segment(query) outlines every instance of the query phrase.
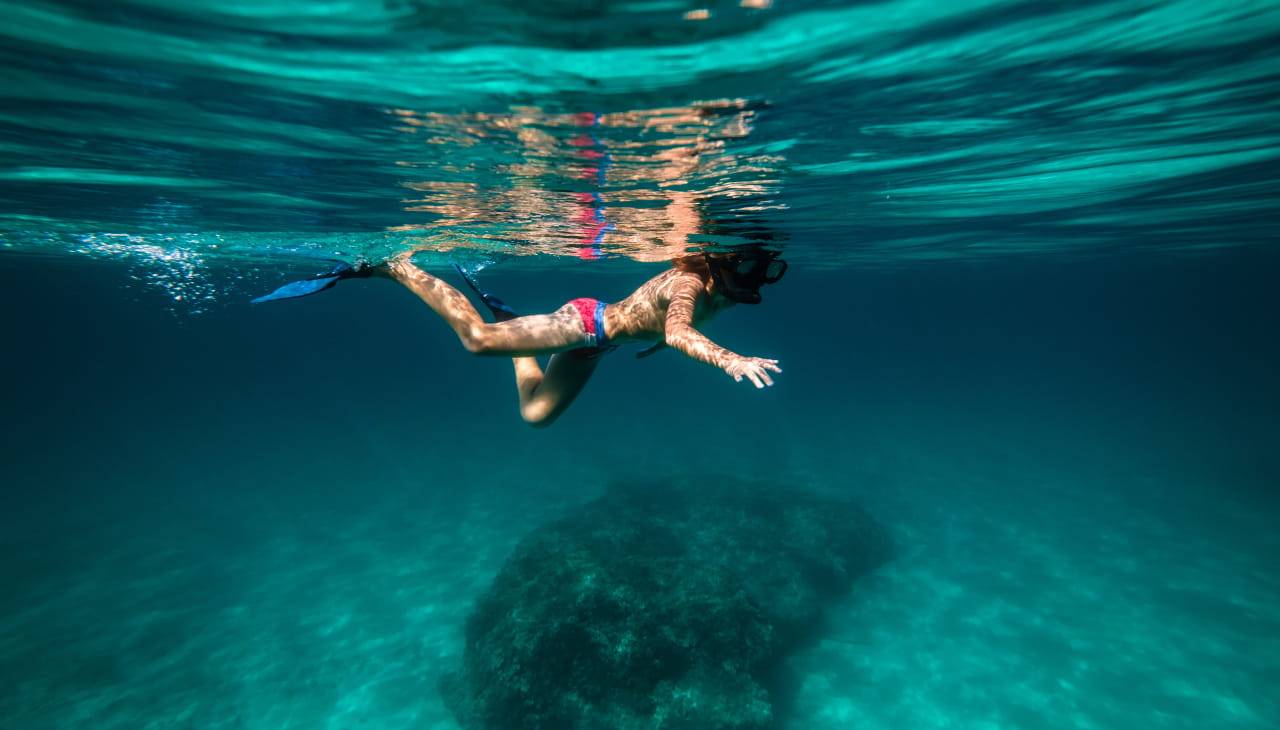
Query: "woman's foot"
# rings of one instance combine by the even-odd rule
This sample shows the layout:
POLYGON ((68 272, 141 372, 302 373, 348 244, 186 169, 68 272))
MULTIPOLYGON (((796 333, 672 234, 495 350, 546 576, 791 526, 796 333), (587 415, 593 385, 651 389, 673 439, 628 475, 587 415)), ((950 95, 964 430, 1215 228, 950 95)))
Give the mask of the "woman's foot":
POLYGON ((372 275, 377 277, 401 280, 410 274, 411 270, 416 269, 411 262, 412 257, 417 253, 417 249, 410 249, 392 257, 375 266, 372 275))

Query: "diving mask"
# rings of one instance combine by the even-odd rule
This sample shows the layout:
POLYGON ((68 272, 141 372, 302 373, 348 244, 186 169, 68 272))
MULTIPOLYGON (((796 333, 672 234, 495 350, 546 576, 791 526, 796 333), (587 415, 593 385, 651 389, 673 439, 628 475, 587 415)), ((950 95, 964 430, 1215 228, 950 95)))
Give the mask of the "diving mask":
POLYGON ((773 284, 780 280, 787 270, 787 262, 779 257, 777 252, 756 249, 744 254, 736 254, 724 259, 717 259, 705 254, 706 260, 716 285, 717 290, 730 300, 738 303, 755 304, 761 301, 760 288, 766 284, 773 284))

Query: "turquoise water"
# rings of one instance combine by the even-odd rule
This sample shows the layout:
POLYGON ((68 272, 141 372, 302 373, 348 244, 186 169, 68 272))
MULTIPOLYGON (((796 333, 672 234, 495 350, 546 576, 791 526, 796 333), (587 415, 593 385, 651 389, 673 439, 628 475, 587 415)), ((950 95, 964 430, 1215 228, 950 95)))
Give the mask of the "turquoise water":
POLYGON ((769 689, 777 728, 1269 728, 1280 725, 1280 537, 1280 426, 1276 206, 1280 196, 1280 6, 1273 2, 618 2, 525 4, 488 2, 55 3, 24 0, 0 5, 0 368, 5 388, 0 465, 0 728, 459 728, 437 684, 464 659, 467 617, 526 535, 577 511, 619 481, 749 478, 858 501, 893 536, 894 556, 825 605, 825 619, 775 666, 769 689), (707 333, 735 351, 781 359, 785 373, 762 393, 668 352, 637 362, 627 349, 609 356, 580 400, 549 430, 521 424, 508 362, 469 357, 429 309, 387 281, 354 281, 307 300, 251 308, 248 299, 328 264, 422 247, 423 265, 498 259, 483 281, 521 311, 549 311, 577 295, 617 300, 689 247, 777 247, 792 266, 759 306, 730 310, 707 333))

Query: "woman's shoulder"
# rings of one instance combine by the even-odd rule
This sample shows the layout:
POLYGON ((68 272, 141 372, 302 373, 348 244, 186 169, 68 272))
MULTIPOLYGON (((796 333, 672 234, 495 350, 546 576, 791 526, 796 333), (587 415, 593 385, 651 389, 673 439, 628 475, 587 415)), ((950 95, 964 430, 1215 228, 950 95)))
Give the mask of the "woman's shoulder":
MULTIPOLYGON (((620 303, 628 308, 651 309, 663 312, 671 302, 677 291, 684 286, 704 286, 702 278, 696 273, 673 268, 659 273, 642 284, 620 303)), ((704 289, 699 293, 698 300, 704 299, 706 293, 704 289)))
POLYGON ((698 272, 672 268, 654 277, 650 281, 668 292, 678 286, 697 286, 705 288, 707 278, 698 272))

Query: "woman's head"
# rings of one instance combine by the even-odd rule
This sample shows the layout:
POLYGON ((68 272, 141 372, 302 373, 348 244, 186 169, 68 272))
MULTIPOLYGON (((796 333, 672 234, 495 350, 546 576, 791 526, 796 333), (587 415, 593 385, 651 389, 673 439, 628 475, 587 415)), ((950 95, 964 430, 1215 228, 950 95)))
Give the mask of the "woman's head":
POLYGON ((701 255, 703 269, 714 283, 715 291, 731 301, 747 304, 757 304, 762 300, 760 290, 764 285, 778 282, 787 271, 787 262, 779 257, 779 253, 754 245, 727 252, 707 253, 701 255))

